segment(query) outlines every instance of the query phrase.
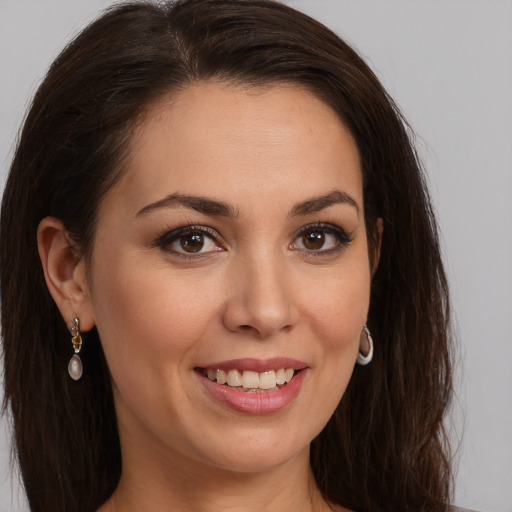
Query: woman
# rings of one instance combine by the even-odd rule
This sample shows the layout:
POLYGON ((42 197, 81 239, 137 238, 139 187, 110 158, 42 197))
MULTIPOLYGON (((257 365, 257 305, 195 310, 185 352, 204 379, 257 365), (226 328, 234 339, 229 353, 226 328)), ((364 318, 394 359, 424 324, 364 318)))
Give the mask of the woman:
POLYGON ((31 509, 38 510, 292 510, 447 511, 452 478, 442 422, 451 394, 448 291, 440 257, 435 223, 421 172, 402 117, 369 68, 354 51, 322 25, 287 7, 268 0, 190 0, 162 5, 124 4, 107 12, 74 40, 53 64, 28 113, 2 203, 1 268, 6 401, 12 410, 18 458, 31 509))

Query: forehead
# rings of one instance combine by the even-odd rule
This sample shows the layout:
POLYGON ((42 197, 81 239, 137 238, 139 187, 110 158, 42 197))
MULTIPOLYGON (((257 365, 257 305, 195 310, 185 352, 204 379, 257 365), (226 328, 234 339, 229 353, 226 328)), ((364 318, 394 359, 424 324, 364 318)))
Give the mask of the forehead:
POLYGON ((222 83, 198 83, 170 95, 149 108, 134 133, 126 171, 121 181, 126 193, 137 195, 132 200, 149 201, 171 192, 193 193, 214 196, 280 189, 283 199, 291 190, 306 194, 325 193, 324 189, 341 188, 356 196, 361 195, 362 183, 359 155, 354 139, 333 110, 325 103, 303 87, 287 84, 253 87, 222 83))

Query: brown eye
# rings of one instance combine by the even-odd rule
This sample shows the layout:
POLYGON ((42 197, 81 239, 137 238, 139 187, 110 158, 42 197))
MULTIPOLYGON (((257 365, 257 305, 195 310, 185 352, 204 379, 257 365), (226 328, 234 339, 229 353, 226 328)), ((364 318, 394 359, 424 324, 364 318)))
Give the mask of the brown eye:
POLYGON ((320 250, 324 246, 325 240, 325 233, 320 231, 310 231, 302 234, 302 244, 305 249, 310 250, 320 250))
POLYGON ((190 233, 185 235, 181 236, 179 240, 181 248, 186 252, 199 252, 204 246, 205 241, 204 240, 204 236, 200 233, 190 233))
POLYGON ((295 235, 296 237, 289 247, 294 250, 298 250, 313 255, 328 255, 349 245, 352 239, 343 228, 334 224, 326 223, 318 223, 305 226, 295 235))
POLYGON ((218 234, 210 228, 199 226, 186 226, 166 233, 155 241, 155 246, 160 247, 166 252, 191 258, 198 257, 214 252, 224 250, 221 243, 218 242, 219 238, 218 234))

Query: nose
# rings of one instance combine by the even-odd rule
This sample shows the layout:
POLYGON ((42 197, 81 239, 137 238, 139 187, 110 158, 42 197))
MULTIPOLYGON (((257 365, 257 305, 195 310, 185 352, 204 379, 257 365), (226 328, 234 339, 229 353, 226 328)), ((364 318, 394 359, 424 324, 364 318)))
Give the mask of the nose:
POLYGON ((292 278, 285 265, 276 258, 253 257, 239 260, 229 278, 230 282, 228 295, 223 314, 223 321, 228 330, 253 336, 259 339, 265 339, 281 331, 286 331, 292 329, 299 317, 295 302, 292 278))

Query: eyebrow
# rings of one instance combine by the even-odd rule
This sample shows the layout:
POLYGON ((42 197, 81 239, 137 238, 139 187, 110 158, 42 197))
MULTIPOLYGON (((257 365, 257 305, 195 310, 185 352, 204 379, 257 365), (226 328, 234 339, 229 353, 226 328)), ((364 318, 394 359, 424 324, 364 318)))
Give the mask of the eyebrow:
POLYGON ((308 214, 318 212, 334 204, 346 204, 355 208, 359 215, 359 207, 356 201, 346 193, 339 190, 334 190, 327 194, 310 199, 309 199, 294 206, 290 212, 290 216, 299 216, 308 214))
POLYGON ((187 208, 195 210, 206 215, 215 216, 219 216, 231 218, 235 217, 239 214, 234 208, 226 203, 201 196, 189 195, 185 194, 173 193, 160 200, 145 206, 137 212, 136 217, 146 214, 157 209, 175 206, 183 206, 187 208))
MULTIPOLYGON (((160 208, 167 208, 175 206, 181 206, 195 210, 206 215, 233 218, 238 216, 238 211, 227 203, 200 196, 176 193, 172 193, 162 199, 147 205, 136 213, 136 218, 160 208)), ((313 198, 307 200, 297 204, 292 208, 289 214, 291 216, 299 216, 308 214, 318 212, 334 204, 347 204, 355 208, 359 215, 359 208, 357 202, 349 195, 339 190, 334 190, 327 194, 313 198)))

